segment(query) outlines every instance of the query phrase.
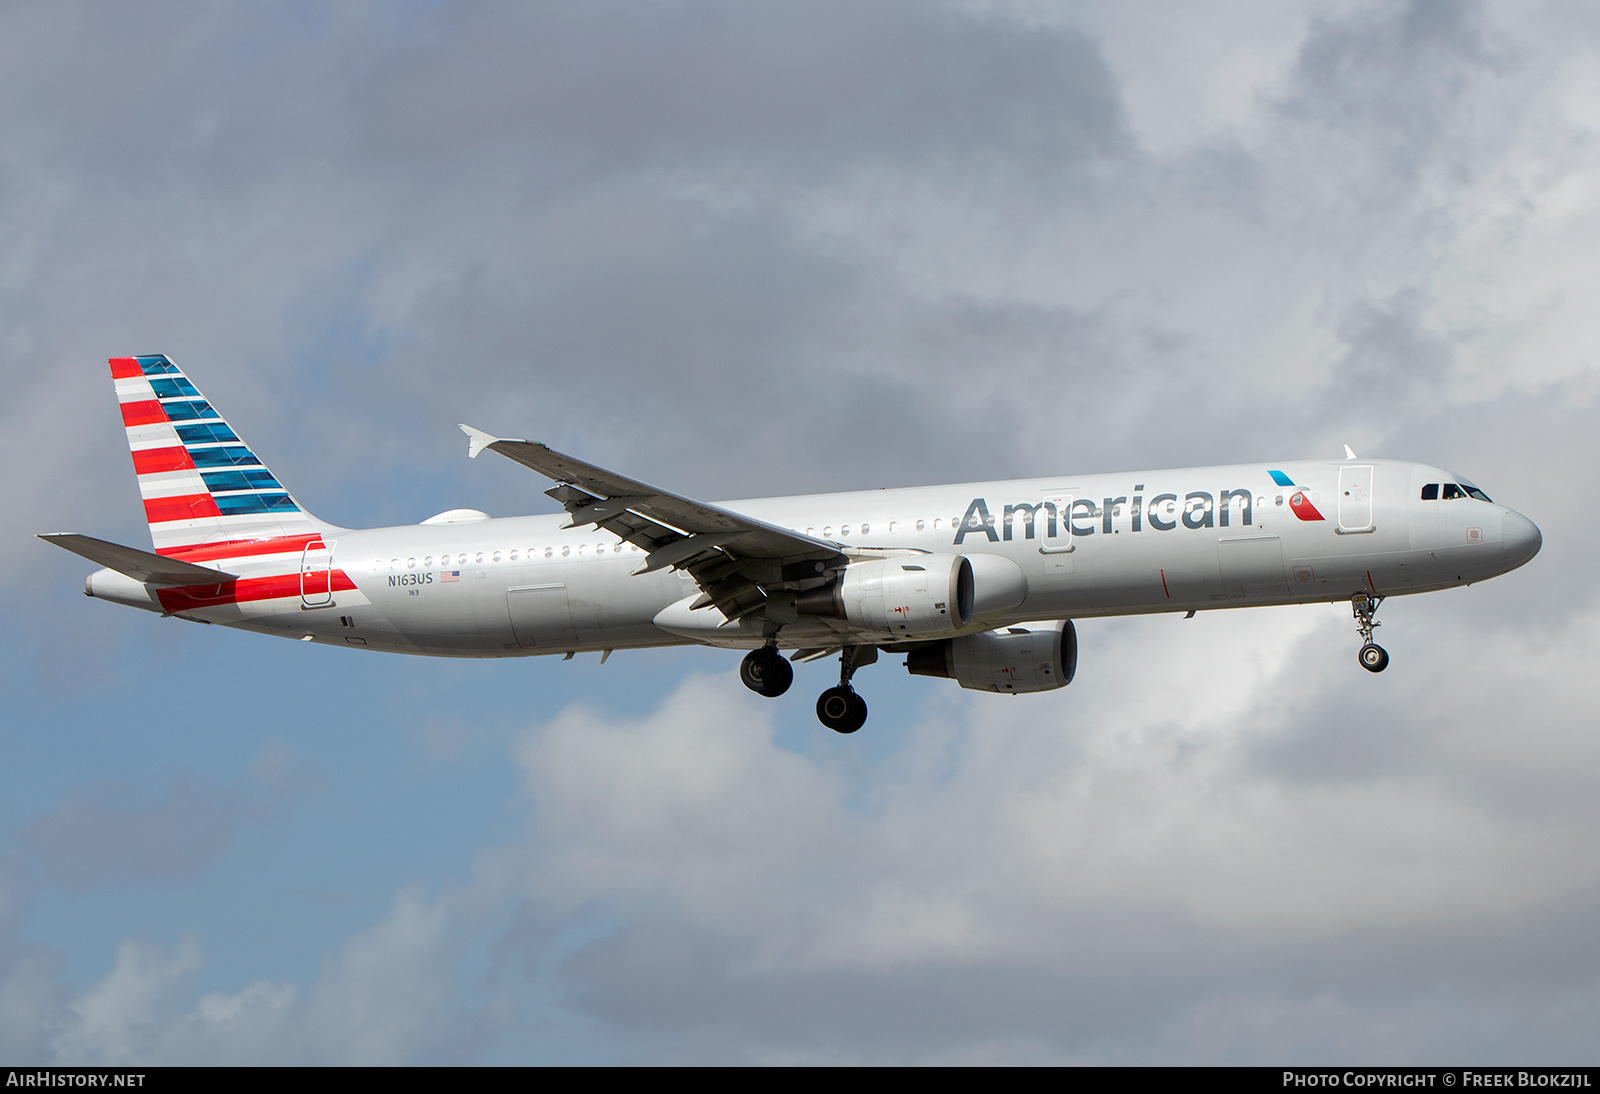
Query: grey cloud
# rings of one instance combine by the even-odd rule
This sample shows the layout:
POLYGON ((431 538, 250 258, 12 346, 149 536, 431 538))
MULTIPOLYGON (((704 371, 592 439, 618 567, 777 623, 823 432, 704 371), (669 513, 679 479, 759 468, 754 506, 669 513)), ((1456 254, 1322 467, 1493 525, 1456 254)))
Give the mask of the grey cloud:
POLYGON ((306 773, 293 767, 263 786, 226 787, 200 780, 178 780, 159 800, 147 804, 133 787, 123 784, 86 785, 70 792, 52 811, 30 822, 20 835, 19 846, 30 856, 43 880, 77 891, 114 883, 194 881, 223 860, 241 827, 264 820, 285 805, 306 773))
POLYGON ((231 804, 218 792, 207 793, 194 786, 178 786, 162 803, 141 808, 127 801, 126 788, 100 786, 80 789, 50 813, 30 825, 23 842, 39 861, 50 881, 77 889, 108 881, 191 879, 218 862, 227 850, 236 821, 231 804))
POLYGON ((1488 75, 1510 58, 1498 57, 1485 40, 1480 3, 1449 3, 1442 0, 1400 0, 1338 19, 1315 20, 1300 51, 1293 96, 1284 106, 1295 114, 1349 135, 1358 146, 1383 150, 1402 162, 1425 153, 1453 127, 1455 101, 1475 79, 1488 75))
MULTIPOLYGON (((1048 963, 934 963, 893 974, 842 972, 772 976, 743 972, 739 955, 720 952, 712 940, 680 935, 658 918, 646 934, 618 938, 570 965, 569 974, 595 987, 575 994, 574 1003, 625 1029, 672 1036, 673 1056, 686 1062, 770 1060, 892 1062, 980 1057, 989 1045, 1002 1046, 998 1059, 1014 1060, 1036 1054, 1058 1062, 1258 1064, 1277 1060, 1407 1062, 1433 1055, 1470 1055, 1479 1062, 1516 1060, 1520 1052, 1573 1063, 1582 1058, 1582 1017, 1599 1006, 1592 963, 1561 967, 1595 906, 1590 902, 1557 915, 1500 924, 1495 932, 1422 931, 1396 936, 1353 935, 1294 955, 1265 952, 1245 937, 1226 938, 1174 924, 1170 943, 1142 956, 1118 954, 1114 964, 1061 967, 1048 963), (1231 1014, 1201 1037, 1185 1038, 1184 1031, 1248 1000, 1257 1003, 1262 1015, 1231 1014), (1504 946, 1506 936, 1527 936, 1530 944, 1513 951, 1504 946), (1252 1028, 1264 1018, 1274 1029, 1252 1028)), ((1137 917, 1117 931, 1146 931, 1158 925, 1137 917)), ((1091 950, 1103 939, 1091 926, 1081 943, 1091 950)))
POLYGON ((1348 348, 1344 358, 1334 366, 1334 389, 1330 394, 1339 406, 1361 406, 1370 413, 1394 406, 1409 407, 1450 398, 1448 383, 1453 347, 1445 337, 1424 328, 1426 305, 1419 290, 1407 289, 1382 302, 1357 302, 1341 325, 1339 333, 1348 348))
POLYGON ((1119 108, 1104 65, 1090 40, 1075 32, 1027 32, 935 6, 774 4, 757 9, 735 4, 600 5, 584 7, 501 5, 475 7, 413 47, 402 46, 359 101, 357 141, 388 160, 417 165, 418 152, 448 157, 505 149, 539 175, 569 176, 655 164, 689 165, 708 156, 772 161, 782 169, 810 175, 828 164, 853 159, 1005 151, 1070 161, 1114 148, 1121 139, 1119 108), (468 72, 454 62, 464 54, 476 60, 468 72))

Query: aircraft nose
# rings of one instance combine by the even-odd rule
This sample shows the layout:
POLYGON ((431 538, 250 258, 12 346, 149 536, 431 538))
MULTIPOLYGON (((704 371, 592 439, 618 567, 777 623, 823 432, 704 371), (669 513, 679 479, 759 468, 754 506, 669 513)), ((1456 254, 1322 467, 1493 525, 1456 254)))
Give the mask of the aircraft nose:
POLYGON ((1502 542, 1508 569, 1514 569, 1526 563, 1536 555, 1542 546, 1542 534, 1534 523, 1519 513, 1509 511, 1503 516, 1502 533, 1502 542))

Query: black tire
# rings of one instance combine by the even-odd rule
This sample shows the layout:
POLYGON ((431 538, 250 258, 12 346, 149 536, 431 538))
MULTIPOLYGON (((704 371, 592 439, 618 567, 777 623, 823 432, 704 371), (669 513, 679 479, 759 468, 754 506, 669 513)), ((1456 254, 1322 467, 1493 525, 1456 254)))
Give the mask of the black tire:
POLYGON ((1381 672, 1388 666, 1389 656, 1383 647, 1370 643, 1363 646, 1358 653, 1358 659, 1362 667, 1373 673, 1381 672))
POLYGON ((860 695, 852 690, 850 694, 851 711, 850 716, 849 729, 840 731, 853 733, 863 726, 868 716, 868 709, 867 705, 860 695))
POLYGON ((826 727, 842 734, 854 733, 865 723, 868 711, 865 702, 851 689, 844 687, 835 687, 823 692, 818 700, 816 709, 819 721, 826 727))
POLYGON ((764 648, 747 654, 740 665, 740 680, 746 687, 765 697, 774 698, 783 695, 793 683, 794 672, 792 666, 776 649, 764 648))

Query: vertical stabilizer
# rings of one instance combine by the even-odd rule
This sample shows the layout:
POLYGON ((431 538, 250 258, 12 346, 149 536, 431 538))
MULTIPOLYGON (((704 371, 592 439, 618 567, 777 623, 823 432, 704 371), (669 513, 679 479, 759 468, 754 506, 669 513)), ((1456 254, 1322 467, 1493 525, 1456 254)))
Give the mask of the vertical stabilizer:
POLYGON ((326 527, 305 511, 165 354, 114 358, 109 361, 155 550, 162 555, 182 554, 198 547, 317 535, 326 527))

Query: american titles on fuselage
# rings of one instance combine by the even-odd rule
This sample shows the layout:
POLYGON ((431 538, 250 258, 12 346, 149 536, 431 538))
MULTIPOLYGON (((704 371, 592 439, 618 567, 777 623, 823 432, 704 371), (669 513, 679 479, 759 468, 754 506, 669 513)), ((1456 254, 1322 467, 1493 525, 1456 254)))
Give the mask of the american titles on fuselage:
MULTIPOLYGON (((1171 531, 1181 526, 1192 530, 1230 526, 1230 513, 1239 512, 1239 526, 1253 525, 1253 491, 1243 488, 1220 490, 1216 496, 1206 491, 1188 491, 1182 498, 1171 492, 1155 494, 1146 502, 1142 494, 1144 484, 1137 484, 1132 495, 1106 497, 1098 504, 1093 499, 1064 497, 1002 504, 999 532, 987 498, 974 497, 958 523, 953 545, 963 545, 968 535, 983 534, 991 543, 1014 539, 1014 530, 1020 523, 1023 539, 1035 539, 1037 526, 1042 524, 1044 538, 1053 539, 1063 535, 1086 537, 1099 532, 1109 535, 1123 530, 1115 525, 1119 518, 1126 518, 1128 531, 1139 532, 1147 527, 1159 531, 1171 531)), ((1265 504, 1265 498, 1256 499, 1254 504, 1265 504)))

